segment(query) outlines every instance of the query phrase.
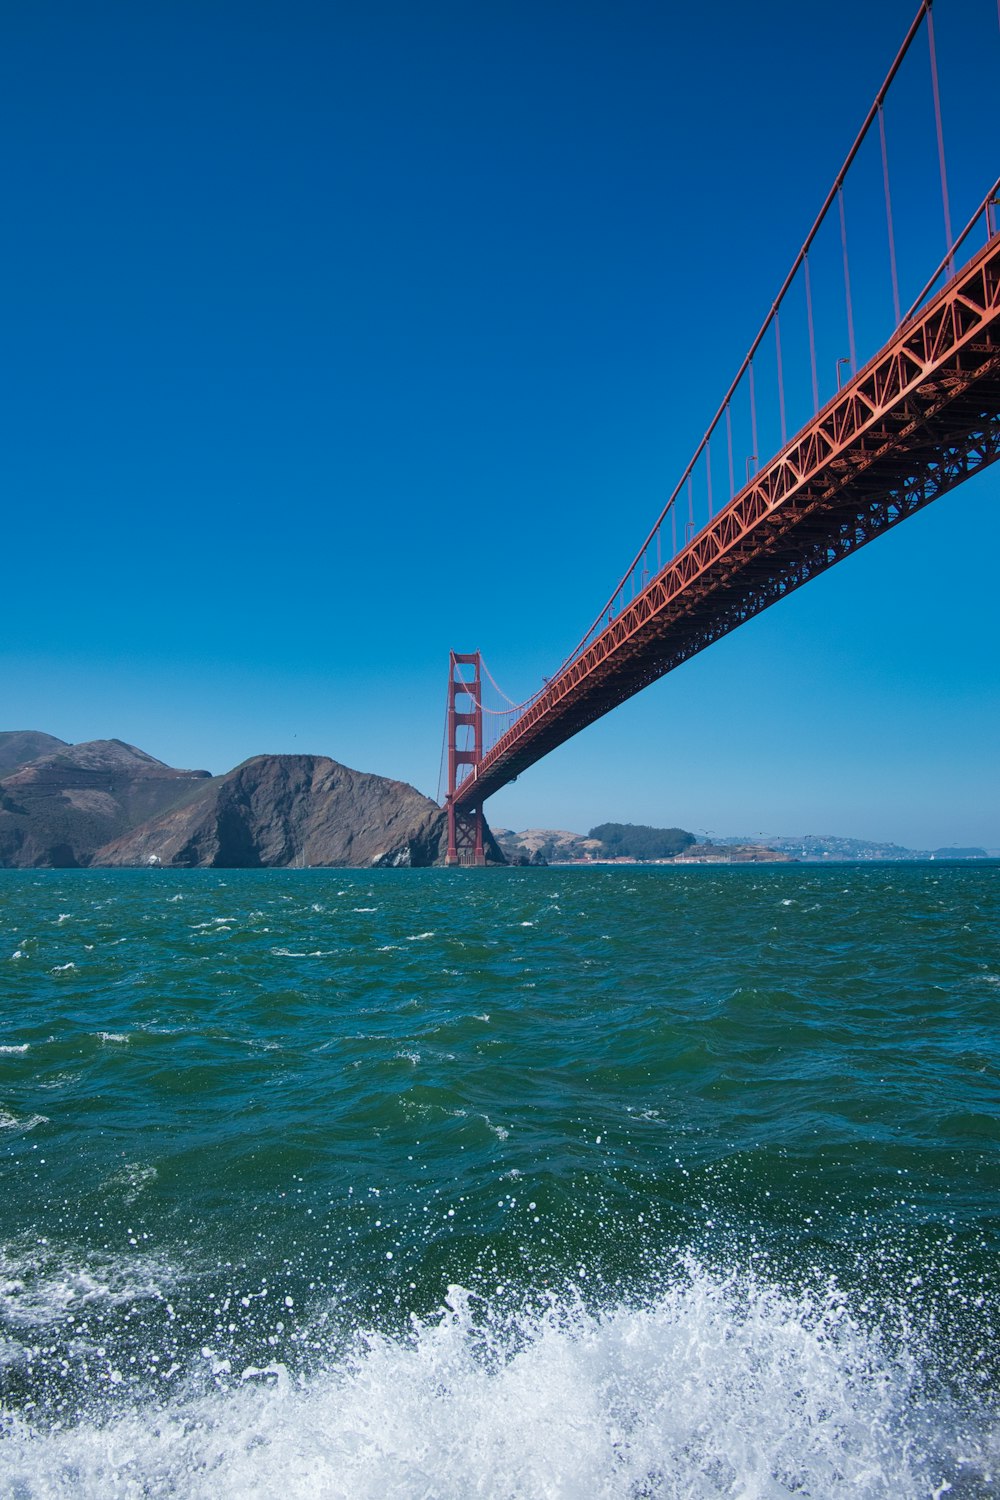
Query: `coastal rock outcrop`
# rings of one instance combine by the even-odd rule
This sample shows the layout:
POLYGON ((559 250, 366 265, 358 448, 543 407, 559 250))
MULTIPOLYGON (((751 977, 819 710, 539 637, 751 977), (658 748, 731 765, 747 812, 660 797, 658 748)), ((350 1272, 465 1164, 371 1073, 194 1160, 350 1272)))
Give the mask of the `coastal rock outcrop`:
POLYGON ((121 740, 100 740, 71 745, 31 731, 3 736, 11 753, 22 754, 34 745, 54 744, 60 748, 23 763, 0 779, 0 867, 46 867, 71 868, 100 863, 96 853, 104 845, 174 803, 210 778, 207 771, 177 770, 121 740))
MULTIPOLYGON (((49 736, 20 732, 0 737, 0 753, 9 741, 11 756, 29 753, 34 744, 60 747, 0 776, 0 867, 156 866, 234 868, 305 866, 417 867, 443 863, 447 848, 446 816, 436 803, 406 783, 350 769, 327 757, 312 755, 260 755, 222 776, 173 769, 133 746, 114 740, 67 746, 49 736)), ((487 862, 505 864, 503 853, 486 829, 487 862)))
MULTIPOLYGON (((408 784, 351 769, 327 757, 310 755, 261 755, 206 784, 195 797, 153 819, 99 851, 98 862, 113 865, 157 864, 190 867, 370 866, 429 866, 443 861, 447 846, 445 814, 435 803, 408 784)), ((503 856, 490 840, 491 863, 504 863, 503 856)))

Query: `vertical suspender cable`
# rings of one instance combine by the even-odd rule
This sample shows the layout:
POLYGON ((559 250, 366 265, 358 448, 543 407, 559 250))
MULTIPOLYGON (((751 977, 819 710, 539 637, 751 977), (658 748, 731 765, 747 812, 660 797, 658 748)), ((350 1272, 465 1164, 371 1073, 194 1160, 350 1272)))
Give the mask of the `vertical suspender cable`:
MULTIPOLYGON (((884 98, 913 42, 930 7, 931 0, 920 0, 917 12, 892 65, 830 190, 808 235, 793 263, 775 299, 775 305, 779 305, 803 262, 842 184, 876 117, 878 106, 884 98)), ((766 319, 732 381, 702 439, 663 507, 652 529, 663 519, 681 493, 687 478, 727 405, 736 392, 750 361, 769 329, 772 315, 770 310, 766 319)), ((602 612, 565 661, 564 666, 574 659, 605 616, 602 612)), ((814 372, 814 392, 816 384, 814 372)))
POLYGON ((843 258, 845 297, 852 376, 857 374, 856 350, 849 268, 843 189, 841 185, 837 190, 843 258))
POLYGON ((689 515, 688 522, 689 534, 686 540, 690 541, 694 533, 694 513, 693 490, 693 482, 691 476, 689 475, 687 487, 688 491, 688 504, 689 515))
POLYGON ((878 119, 881 147, 889 251, 895 327, 900 327, 901 315, 892 211, 883 108, 880 103, 878 113, 878 119))
POLYGON ((812 390, 815 416, 819 410, 819 399, 815 335, 810 273, 808 252, 803 259, 806 298, 811 370, 812 390))
POLYGON ((735 496, 735 483, 732 426, 730 404, 727 400, 725 407, 726 428, 727 438, 730 502, 735 496))
POLYGON ((752 458, 755 466, 754 473, 759 457, 756 402, 753 362, 752 358, 749 362, 749 387, 751 418, 752 458))
POLYGON ((946 167, 935 42, 932 9, 928 4, 927 13, 927 27, 937 139, 946 243, 946 251, 948 255, 948 277, 954 275, 953 245, 946 171, 946 167))
POLYGON ((706 446, 706 462, 707 482, 708 504, 708 512, 709 520, 713 519, 714 513, 711 459, 711 443, 710 439, 706 446))
POLYGON ((779 403, 782 448, 787 444, 786 414, 780 329, 780 313, 776 307, 775 314, 775 334, 779 403))

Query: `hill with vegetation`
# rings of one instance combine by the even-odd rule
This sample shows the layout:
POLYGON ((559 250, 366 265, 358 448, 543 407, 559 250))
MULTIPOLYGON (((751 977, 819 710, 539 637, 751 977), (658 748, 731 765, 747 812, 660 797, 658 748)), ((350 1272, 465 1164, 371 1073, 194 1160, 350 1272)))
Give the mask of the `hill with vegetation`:
POLYGON ((674 858, 697 843, 696 835, 680 828, 657 828, 649 826, 618 823, 605 823, 590 829, 587 839, 599 842, 604 859, 624 858, 640 860, 656 860, 674 858))
POLYGON ((697 845, 696 835, 678 828, 660 829, 642 825, 606 823, 592 829, 587 835, 556 829, 530 829, 518 832, 508 829, 495 829, 496 837, 509 862, 517 864, 547 864, 613 860, 620 858, 652 861, 672 858, 697 845))

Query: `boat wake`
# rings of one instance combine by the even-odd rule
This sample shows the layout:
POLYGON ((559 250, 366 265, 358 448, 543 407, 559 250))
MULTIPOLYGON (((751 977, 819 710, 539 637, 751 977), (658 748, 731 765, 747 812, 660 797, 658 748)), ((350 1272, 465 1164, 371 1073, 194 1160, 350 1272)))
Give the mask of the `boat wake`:
POLYGON ((1 1419, 0 1493, 22 1500, 62 1497, 152 1497, 382 1500, 385 1496, 463 1500, 476 1496, 510 1500, 749 1497, 966 1497, 995 1494, 1000 1454, 996 1427, 933 1385, 919 1352, 860 1323, 832 1282, 819 1294, 790 1293, 751 1274, 714 1272, 693 1261, 647 1298, 594 1309, 572 1294, 513 1302, 503 1289, 488 1300, 454 1285, 437 1314, 394 1336, 370 1330, 328 1341, 331 1354, 303 1373, 277 1363, 237 1367, 205 1345, 173 1382, 169 1399, 129 1396, 126 1387, 85 1398, 62 1420, 39 1420, 27 1402, 1 1419))

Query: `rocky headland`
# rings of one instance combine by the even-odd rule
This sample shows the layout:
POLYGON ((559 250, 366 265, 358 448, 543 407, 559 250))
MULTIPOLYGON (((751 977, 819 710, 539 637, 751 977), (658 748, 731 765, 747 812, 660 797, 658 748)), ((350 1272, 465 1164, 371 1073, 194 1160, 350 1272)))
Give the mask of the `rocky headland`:
MULTIPOLYGON (((250 868, 302 866, 427 866, 443 863, 447 847, 446 815, 437 804, 406 783, 350 769, 329 758, 315 755, 259 755, 219 777, 204 770, 177 770, 119 739, 73 745, 33 731, 0 732, 0 868, 127 866, 250 868)), ((504 856, 487 830, 488 862, 505 864, 504 856)))

